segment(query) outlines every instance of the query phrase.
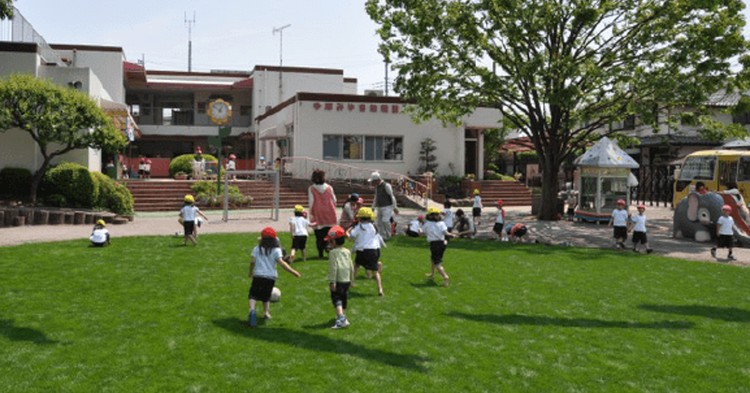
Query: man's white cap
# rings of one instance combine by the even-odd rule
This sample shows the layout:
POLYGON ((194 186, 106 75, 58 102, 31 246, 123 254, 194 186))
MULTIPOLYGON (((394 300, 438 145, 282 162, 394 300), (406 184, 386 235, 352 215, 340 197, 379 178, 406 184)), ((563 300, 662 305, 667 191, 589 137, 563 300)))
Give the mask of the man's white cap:
POLYGON ((378 180, 378 181, 381 180, 381 174, 380 176, 379 172, 373 172, 370 177, 368 181, 370 182, 378 180))

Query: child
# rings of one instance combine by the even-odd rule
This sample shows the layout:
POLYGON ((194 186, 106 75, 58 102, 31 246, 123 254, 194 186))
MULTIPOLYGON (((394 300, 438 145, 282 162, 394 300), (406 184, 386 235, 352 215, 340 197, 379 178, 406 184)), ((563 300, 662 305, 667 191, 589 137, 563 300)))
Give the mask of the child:
POLYGON ((506 214, 503 208, 503 200, 498 198, 497 202, 497 207, 498 211, 495 223, 493 227, 493 232, 498 235, 498 240, 504 241, 507 240, 504 229, 505 216, 506 214))
POLYGON ((93 229, 92 233, 90 237, 91 245, 94 247, 103 247, 111 244, 110 235, 107 229, 105 228, 106 226, 105 222, 101 219, 98 219, 93 229))
POLYGON ((143 177, 146 179, 150 179, 151 177, 151 168, 152 162, 151 160, 147 158, 143 166, 143 177))
POLYGON ((567 211, 568 221, 574 221, 575 213, 575 208, 577 203, 577 199, 574 191, 571 189, 568 193, 567 199, 566 204, 567 202, 567 211))
POLYGON ((375 279, 377 284, 379 296, 384 296, 381 275, 380 248, 383 240, 373 223, 375 215, 371 208, 363 207, 358 211, 357 218, 360 220, 358 224, 349 229, 348 234, 354 241, 354 248, 356 252, 354 274, 352 278, 352 286, 354 286, 359 267, 363 266, 367 271, 374 272, 375 279))
POLYGON ((630 220, 632 225, 633 235, 632 234, 633 251, 638 253, 637 246, 639 242, 646 247, 646 252, 650 253, 653 251, 650 247, 648 241, 646 233, 646 223, 647 219, 644 213, 645 211, 645 205, 642 204, 637 206, 638 215, 632 216, 630 220))
POLYGON ((510 223, 506 225, 506 232, 508 236, 510 241, 514 243, 523 243, 525 238, 524 237, 528 232, 527 228, 523 223, 510 224, 510 223))
POLYGON ((481 212, 483 206, 482 205, 481 197, 479 189, 474 189, 473 194, 474 194, 472 210, 472 214, 474 223, 475 233, 477 228, 478 228, 480 224, 481 212))
POLYGON ((627 210, 624 209, 626 204, 623 199, 619 199, 616 203, 616 209, 613 210, 608 226, 614 227, 613 236, 615 240, 615 248, 624 249, 625 247, 624 243, 627 239, 627 224, 629 215, 627 210))
POLYGON ((262 230, 259 244, 252 251, 251 262, 249 272, 249 277, 253 279, 249 292, 249 312, 248 323, 250 327, 255 327, 257 323, 256 310, 256 302, 259 301, 263 302, 264 314, 265 319, 271 319, 270 308, 270 300, 271 294, 278 276, 276 265, 281 265, 283 269, 290 273, 296 277, 301 277, 300 273, 295 270, 282 260, 282 251, 279 245, 276 232, 272 227, 267 227, 262 230))
POLYGON ((197 240, 195 230, 196 217, 198 216, 202 217, 206 222, 208 219, 194 204, 195 201, 193 196, 188 194, 184 198, 184 204, 178 216, 183 220, 184 238, 184 245, 187 245, 187 241, 190 240, 193 245, 197 245, 197 240))
POLYGON ((304 207, 301 205, 295 205, 294 210, 294 217, 289 219, 289 229, 292 236, 292 245, 290 255, 287 262, 291 263, 294 262, 297 250, 301 251, 303 261, 306 261, 306 245, 308 237, 308 227, 315 224, 309 221, 305 216, 304 207))
POLYGON ((444 203, 444 208, 442 212, 443 220, 448 229, 449 233, 453 230, 454 218, 453 213, 451 210, 452 205, 450 201, 446 199, 444 203))
POLYGON ((234 154, 230 154, 227 161, 225 169, 226 170, 227 174, 232 180, 236 180, 236 175, 232 174, 230 174, 227 172, 231 172, 236 171, 236 155, 234 154))
POLYGON ((723 215, 717 220, 717 247, 716 247, 712 247, 710 251, 712 257, 716 258, 716 252, 717 248, 728 248, 728 253, 727 260, 733 261, 737 259, 733 255, 733 250, 734 234, 733 230, 734 226, 734 221, 731 215, 732 211, 732 207, 728 205, 722 205, 722 211, 723 215))
POLYGON ((337 225, 330 229, 328 235, 325 239, 330 244, 328 278, 330 289, 331 300, 334 306, 336 315, 336 320, 333 329, 347 328, 350 324, 345 314, 347 308, 348 298, 348 293, 354 272, 354 268, 351 259, 351 254, 349 250, 343 247, 346 239, 346 233, 343 227, 337 225))
POLYGON ((455 236, 449 232, 447 227, 443 221, 439 209, 433 207, 428 209, 428 213, 426 219, 423 230, 430 246, 431 256, 431 272, 427 274, 427 279, 433 280, 436 269, 443 278, 443 285, 448 286, 451 280, 442 265, 444 253, 447 247, 447 237, 455 236))
POLYGON ((406 231, 406 235, 412 237, 419 237, 420 233, 422 233, 422 226, 425 220, 425 215, 420 215, 415 219, 410 222, 408 226, 406 231))
POLYGON ((456 214, 455 212, 456 218, 455 225, 456 235, 463 238, 473 238, 475 231, 473 220, 467 217, 462 209, 457 209, 456 214))
POLYGON ((358 201, 361 199, 357 193, 352 193, 349 197, 345 202, 343 206, 341 215, 339 221, 340 226, 346 229, 352 226, 354 222, 355 218, 356 210, 358 210, 358 201))

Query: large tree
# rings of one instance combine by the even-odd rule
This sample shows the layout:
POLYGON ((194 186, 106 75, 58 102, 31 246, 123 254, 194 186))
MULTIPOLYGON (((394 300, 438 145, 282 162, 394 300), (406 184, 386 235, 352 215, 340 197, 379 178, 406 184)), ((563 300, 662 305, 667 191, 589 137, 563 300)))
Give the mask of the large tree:
POLYGON ((113 126, 112 121, 90 97, 74 89, 56 85, 49 81, 36 78, 30 75, 12 75, 0 81, 0 133, 13 129, 19 129, 26 132, 36 143, 43 159, 41 165, 33 174, 30 195, 32 201, 36 202, 38 186, 54 158, 77 149, 94 148, 112 152, 122 149, 126 143, 125 136, 113 126))
POLYGON ((554 219, 559 167, 583 142, 599 136, 613 124, 631 115, 639 115, 642 121, 658 126, 660 115, 670 108, 700 107, 708 95, 722 88, 732 88, 732 61, 743 61, 748 45, 743 36, 743 0, 367 0, 367 10, 371 18, 380 25, 381 53, 397 72, 395 87, 404 97, 415 101, 414 115, 419 118, 438 117, 446 121, 456 122, 480 105, 498 108, 506 125, 528 135, 535 145, 543 175, 541 219, 554 219))
POLYGON ((13 0, 0 0, 0 20, 13 17, 13 0))

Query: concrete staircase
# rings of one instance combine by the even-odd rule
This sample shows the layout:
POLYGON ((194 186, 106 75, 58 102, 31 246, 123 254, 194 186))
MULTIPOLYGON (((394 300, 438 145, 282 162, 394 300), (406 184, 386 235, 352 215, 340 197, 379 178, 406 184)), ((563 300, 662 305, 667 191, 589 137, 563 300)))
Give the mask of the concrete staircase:
MULTIPOLYGON (((531 191, 522 183, 511 181, 486 180, 482 181, 473 182, 474 188, 480 188, 482 200, 484 206, 494 206, 496 200, 503 198, 504 206, 531 206, 531 191)), ((471 196, 471 190, 467 195, 471 196)))

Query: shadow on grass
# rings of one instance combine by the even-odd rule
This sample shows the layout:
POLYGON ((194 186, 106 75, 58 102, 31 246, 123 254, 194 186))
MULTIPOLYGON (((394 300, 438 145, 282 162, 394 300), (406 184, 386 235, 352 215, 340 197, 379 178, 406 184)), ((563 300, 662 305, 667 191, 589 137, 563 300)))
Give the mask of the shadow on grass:
POLYGON ((0 319, 0 333, 12 341, 26 341, 41 345, 45 345, 58 344, 59 342, 55 340, 51 340, 41 331, 31 328, 19 327, 13 326, 14 324, 13 320, 0 319))
POLYGON ((443 286, 438 284, 433 280, 429 280, 425 279, 424 281, 418 282, 414 282, 410 283, 411 286, 415 288, 434 288, 441 287, 443 286))
POLYGON ((262 340, 269 342, 282 344, 297 348, 302 348, 318 352, 328 352, 336 354, 347 354, 351 356, 355 356, 368 361, 376 361, 387 365, 416 371, 424 373, 427 369, 421 364, 429 360, 425 357, 414 355, 408 355, 376 349, 369 348, 355 343, 283 328, 250 328, 246 326, 245 321, 235 318, 226 318, 212 321, 215 325, 235 334, 248 338, 262 340))
POLYGON ((722 307, 699 305, 660 305, 642 304, 637 307, 640 309, 657 312, 681 315, 688 315, 704 317, 731 322, 741 322, 746 323, 750 322, 750 311, 732 307, 722 307))
POLYGON ((645 322, 612 321, 584 318, 560 318, 541 316, 530 316, 514 314, 503 315, 483 314, 469 314, 458 312, 450 312, 445 314, 457 318, 475 321, 508 325, 524 325, 549 326, 591 328, 622 328, 645 329, 689 329, 693 327, 693 323, 685 321, 667 321, 645 322))

